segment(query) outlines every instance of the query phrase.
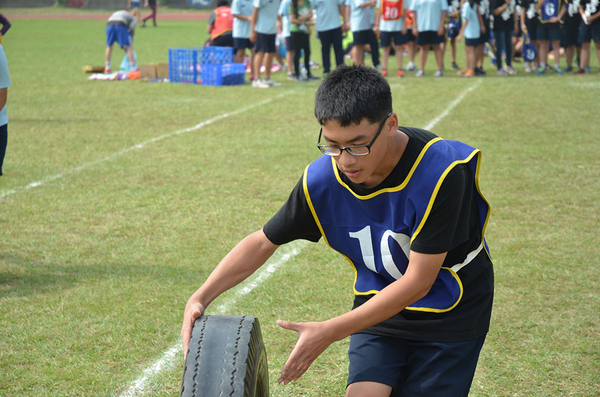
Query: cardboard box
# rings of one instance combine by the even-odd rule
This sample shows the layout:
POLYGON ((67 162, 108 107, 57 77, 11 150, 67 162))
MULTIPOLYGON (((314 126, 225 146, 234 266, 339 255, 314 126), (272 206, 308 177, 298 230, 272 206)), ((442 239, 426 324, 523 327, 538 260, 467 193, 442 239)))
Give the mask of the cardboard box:
POLYGON ((169 64, 167 63, 158 63, 157 66, 157 78, 169 78, 169 64))
POLYGON ((153 79, 157 78, 157 64, 146 64, 144 65, 139 65, 140 77, 143 78, 153 79))

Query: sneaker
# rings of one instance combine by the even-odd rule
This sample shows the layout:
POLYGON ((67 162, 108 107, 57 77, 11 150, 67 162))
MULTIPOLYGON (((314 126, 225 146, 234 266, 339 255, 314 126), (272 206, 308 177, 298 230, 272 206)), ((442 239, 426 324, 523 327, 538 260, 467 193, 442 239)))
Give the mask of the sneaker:
POLYGON ((586 73, 584 69, 582 68, 579 69, 573 74, 578 75, 582 75, 586 73))
POLYGON ((387 76, 388 74, 387 70, 386 69, 382 69, 384 70, 381 70, 381 72, 383 76, 387 76))
POLYGON ((141 28, 145 28, 146 26, 145 20, 144 22, 143 20, 141 27, 141 28))
POLYGON ((458 76, 467 77, 474 77, 476 74, 477 73, 473 70, 464 70, 464 69, 458 72, 457 73, 458 76))
POLYGON ((443 75, 442 70, 437 70, 434 74, 433 76, 436 77, 442 77, 443 75))
POLYGON ((525 73, 529 74, 533 71, 532 70, 529 64, 525 64, 524 69, 525 73))
POLYGON ((536 73, 539 75, 545 74, 546 70, 546 68, 544 67, 540 67, 538 68, 536 73))
POLYGON ((265 82, 264 80, 260 79, 256 79, 252 81, 252 87, 255 88, 270 88, 270 85, 265 82))
POLYGON ((452 69, 458 70, 461 68, 454 62, 452 62, 452 66, 451 64, 452 69))
POLYGON ((591 69, 590 66, 586 66, 584 69, 585 73, 591 73, 591 69))
POLYGON ((424 71, 422 70, 418 70, 416 74, 416 77, 423 77, 424 75, 424 71))
POLYGON ((516 75, 517 73, 517 71, 511 66, 507 66, 506 68, 506 72, 507 71, 509 75, 516 75))
POLYGON ((475 68, 474 71, 474 75, 477 76, 482 76, 484 75, 479 68, 475 68))
POLYGON ((112 71, 110 67, 106 68, 104 70, 105 75, 106 74, 111 73, 112 71))
POLYGON ((409 72, 417 71, 416 65, 412 62, 408 62, 410 63, 408 64, 406 69, 405 70, 409 72))
POLYGON ((376 69, 380 71, 384 70, 383 69, 383 66, 380 64, 374 66, 375 68, 376 69))
POLYGON ((399 69, 397 72, 397 76, 400 77, 404 77, 404 73, 403 71, 399 69))
POLYGON ((498 76, 508 76, 509 72, 508 74, 507 70, 503 69, 499 69, 496 74, 498 76))
POLYGON ((573 69, 572 65, 568 65, 565 69, 564 71, 567 72, 572 72, 573 70, 573 69))
POLYGON ((320 80, 320 78, 312 74, 309 74, 307 77, 308 80, 320 80))
POLYGON ((559 75, 563 75, 564 73, 564 71, 559 68, 554 68, 554 72, 559 75))
POLYGON ((277 82, 270 78, 268 78, 263 80, 268 86, 273 87, 281 86, 282 85, 278 82, 277 82))
POLYGON ((295 81, 296 79, 296 75, 292 72, 288 72, 287 75, 288 80, 290 80, 295 81))
POLYGON ((487 74, 487 73, 481 66, 480 68, 476 68, 476 75, 478 70, 479 75, 483 76, 487 74))
POLYGON ((297 77, 296 77, 295 81, 298 82, 307 82, 308 80, 308 78, 301 74, 297 77))

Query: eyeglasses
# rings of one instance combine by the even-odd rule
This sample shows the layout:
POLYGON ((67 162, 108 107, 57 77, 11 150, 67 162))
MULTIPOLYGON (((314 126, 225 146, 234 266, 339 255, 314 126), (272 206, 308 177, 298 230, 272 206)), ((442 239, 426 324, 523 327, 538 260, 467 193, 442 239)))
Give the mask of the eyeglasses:
POLYGON ((322 135, 322 126, 319 135, 317 146, 322 153, 329 156, 337 156, 341 155, 342 151, 345 150, 351 155, 356 156, 364 156, 370 154, 370 149, 380 134, 387 120, 392 114, 391 111, 387 116, 381 123, 377 132, 373 138, 368 144, 354 145, 347 146, 343 147, 331 145, 320 144, 320 140, 322 135))

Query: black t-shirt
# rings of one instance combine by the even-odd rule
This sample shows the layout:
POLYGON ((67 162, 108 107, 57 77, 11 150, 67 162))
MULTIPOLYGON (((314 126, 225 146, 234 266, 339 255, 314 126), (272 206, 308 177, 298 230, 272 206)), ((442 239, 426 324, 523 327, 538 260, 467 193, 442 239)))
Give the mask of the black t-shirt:
MULTIPOLYGON (((395 316, 362 332, 420 340, 454 341, 474 339, 486 333, 489 326, 493 289, 493 270, 488 256, 483 249, 474 261, 461 271, 460 275, 465 291, 461 302, 451 311, 444 313, 433 313, 404 310, 395 316)), ((448 252, 443 266, 450 267, 463 261, 467 254, 481 245, 481 233, 479 229, 479 216, 475 200, 474 184, 472 171, 467 164, 460 164, 450 172, 442 184, 426 222, 420 232, 411 244, 412 251, 428 254, 448 252)), ((279 245, 298 239, 305 239, 316 243, 322 236, 307 204, 301 178, 285 204, 263 228, 268 239, 275 244, 279 245)), ((388 187, 398 186, 404 181, 425 145, 436 136, 430 132, 416 128, 399 127, 401 131, 408 135, 409 141, 401 159, 388 177, 378 186, 370 188, 355 184, 340 172, 341 179, 357 194, 363 196, 388 187)), ((356 295, 353 309, 359 306, 373 296, 356 295)))
POLYGON ((567 6, 567 11, 565 15, 565 27, 572 29, 578 29, 582 20, 581 16, 579 13, 580 0, 572 0, 565 2, 566 8, 567 6))
POLYGON ((509 3, 508 7, 504 7, 507 3, 503 0, 491 0, 492 13, 494 16, 494 31, 509 31, 514 30, 514 26, 515 20, 514 21, 515 3, 513 2, 509 3), (496 14, 496 10, 502 7, 504 11, 497 15, 496 14))
POLYGON ((525 10, 525 21, 537 19, 538 15, 536 10, 536 6, 537 0, 518 0, 517 3, 521 8, 525 10))

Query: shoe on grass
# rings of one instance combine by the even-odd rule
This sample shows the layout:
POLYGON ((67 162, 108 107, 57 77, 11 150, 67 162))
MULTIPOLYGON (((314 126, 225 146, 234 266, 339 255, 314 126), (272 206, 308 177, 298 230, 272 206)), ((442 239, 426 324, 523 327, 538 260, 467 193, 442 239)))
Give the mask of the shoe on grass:
POLYGON ((277 82, 270 78, 268 78, 263 80, 264 82, 265 83, 271 87, 281 86, 282 85, 278 82, 277 82))
POLYGON ((434 73, 433 77, 442 77, 443 75, 442 70, 438 70, 434 73))
POLYGON ((416 74, 416 77, 423 77, 424 75, 424 71, 422 70, 418 70, 416 74))
POLYGON ((270 84, 269 86, 264 80, 260 79, 256 79, 252 81, 252 87, 255 88, 270 88, 270 84))

